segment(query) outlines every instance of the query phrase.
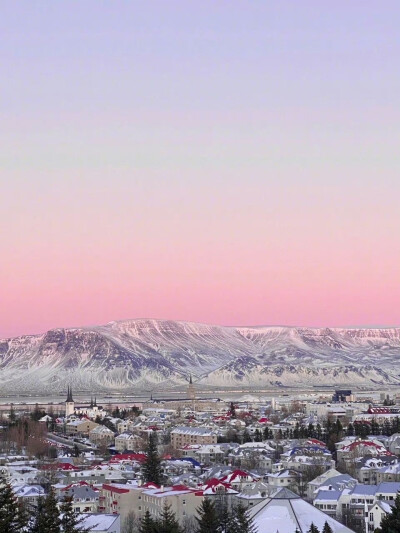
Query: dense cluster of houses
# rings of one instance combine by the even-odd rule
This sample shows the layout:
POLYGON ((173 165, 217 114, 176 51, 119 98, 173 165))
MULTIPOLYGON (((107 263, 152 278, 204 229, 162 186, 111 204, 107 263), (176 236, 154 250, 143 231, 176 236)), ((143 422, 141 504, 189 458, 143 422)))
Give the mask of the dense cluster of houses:
MULTIPOLYGON (((400 488, 400 434, 358 436, 345 431, 341 439, 327 446, 327 420, 344 428, 354 425, 360 420, 382 426, 387 415, 392 421, 397 410, 354 401, 334 403, 325 401, 297 403, 289 408, 253 400, 232 402, 191 400, 179 402, 149 402, 136 411, 120 417, 100 407, 93 399, 89 406, 75 407, 70 389, 64 415, 55 419, 55 429, 47 435, 57 449, 57 457, 52 461, 42 461, 25 455, 0 457, 0 471, 11 485, 18 500, 34 507, 51 485, 60 503, 66 495, 72 498, 74 511, 86 517, 85 524, 90 528, 90 521, 96 524, 96 533, 120 533, 123 523, 133 516, 138 523, 147 511, 156 518, 167 503, 187 532, 203 498, 224 499, 228 506, 241 504, 248 508, 260 533, 294 533, 296 526, 302 533, 308 530, 311 522, 322 527, 327 520, 334 533, 373 532, 390 512, 400 488), (145 482, 142 466, 146 460, 146 443, 150 434, 158 436, 162 483, 145 482), (279 503, 283 518, 275 524, 274 510, 279 503)), ((48 426, 51 418, 47 414, 39 422, 48 426)))

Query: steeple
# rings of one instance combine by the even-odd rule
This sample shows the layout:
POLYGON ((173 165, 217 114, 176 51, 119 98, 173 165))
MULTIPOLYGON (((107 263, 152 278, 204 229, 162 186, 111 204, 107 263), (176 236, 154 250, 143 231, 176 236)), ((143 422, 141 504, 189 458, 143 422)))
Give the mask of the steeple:
POLYGON ((72 391, 72 387, 68 386, 67 391, 67 398, 66 402, 73 402, 72 391))
POLYGON ((71 416, 69 415, 74 414, 74 403, 72 393, 72 387, 70 386, 68 386, 67 391, 67 396, 65 408, 65 413, 66 417, 71 416))
POLYGON ((95 395, 94 400, 94 407, 97 407, 97 399, 95 395))
POLYGON ((194 404, 195 396, 195 390, 192 378, 192 376, 190 373, 189 379, 188 392, 187 390, 189 399, 193 401, 193 405, 194 404))
POLYGON ((93 397, 91 393, 90 409, 92 409, 94 405, 93 402, 93 397))

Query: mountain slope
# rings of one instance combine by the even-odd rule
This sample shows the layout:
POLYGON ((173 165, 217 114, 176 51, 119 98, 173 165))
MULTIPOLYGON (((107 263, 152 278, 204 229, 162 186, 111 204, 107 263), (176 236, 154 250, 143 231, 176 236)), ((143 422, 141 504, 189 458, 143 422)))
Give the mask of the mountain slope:
POLYGON ((369 386, 400 383, 400 372, 397 368, 400 358, 400 328, 362 329, 349 329, 270 327, 226 327, 183 322, 150 319, 113 322, 106 325, 88 328, 55 329, 41 335, 0 340, 0 381, 2 393, 34 391, 48 392, 63 390, 67 381, 77 390, 136 390, 140 388, 153 388, 159 385, 184 385, 190 373, 200 384, 218 386, 270 386, 356 385, 369 386))

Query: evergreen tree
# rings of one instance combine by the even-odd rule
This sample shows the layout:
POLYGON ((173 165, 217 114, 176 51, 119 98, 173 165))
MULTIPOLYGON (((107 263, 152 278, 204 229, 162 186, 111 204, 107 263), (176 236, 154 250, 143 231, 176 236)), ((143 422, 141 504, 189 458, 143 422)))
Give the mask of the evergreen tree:
POLYGON ((400 532, 400 491, 397 495, 394 506, 392 507, 392 511, 384 516, 381 522, 380 527, 375 530, 375 533, 396 533, 400 532))
POLYGON ((320 533, 318 528, 312 523, 311 524, 311 525, 308 531, 308 533, 320 533))
POLYGON ((63 502, 61 506, 61 529, 63 533, 89 533, 90 528, 84 528, 81 523, 84 521, 84 517, 81 517, 74 511, 72 503, 72 497, 66 497, 63 502))
POLYGON ((264 428, 263 436, 264 440, 269 440, 273 438, 272 432, 269 428, 268 426, 264 428))
POLYGON ((247 429, 246 427, 243 433, 242 438, 243 443, 247 443, 252 441, 250 434, 247 429))
POLYGON ((150 514, 150 513, 147 509, 141 521, 139 529, 139 533, 156 533, 156 525, 150 514))
POLYGON ((205 498, 202 502, 200 506, 197 511, 198 515, 196 518, 197 524, 196 533, 217 533, 219 529, 219 520, 216 508, 214 502, 207 498, 205 498))
POLYGON ((0 533, 15 533, 21 531, 24 525, 24 516, 18 504, 11 487, 4 476, 0 476, 0 533))
POLYGON ((143 474, 146 482, 152 482, 158 485, 162 484, 161 483, 161 469, 160 460, 157 448, 157 438, 156 433, 152 432, 149 437, 148 445, 146 451, 146 459, 143 465, 143 474))
POLYGON ((44 510, 44 499, 40 496, 38 499, 37 505, 32 515, 31 519, 32 521, 31 526, 29 529, 29 533, 41 533, 44 529, 44 521, 45 517, 44 510))
POLYGON ((255 434, 255 442, 262 442, 262 434, 260 430, 258 429, 256 429, 255 434))
POLYGON ((165 503, 159 520, 157 520, 155 528, 157 533, 184 533, 173 511, 171 511, 171 506, 165 503))
POLYGON ((231 518, 229 528, 229 533, 255 533, 256 531, 253 520, 246 509, 243 505, 240 504, 234 508, 231 513, 231 518))
POLYGON ((322 531, 322 533, 333 533, 333 531, 331 527, 327 521, 326 521, 324 525, 324 527, 322 531))
POLYGON ((231 515, 229 511, 227 499, 226 494, 220 494, 216 500, 215 505, 219 523, 218 531, 222 533, 228 533, 230 525, 231 519, 231 515))
POLYGON ((48 494, 44 501, 44 520, 43 527, 40 533, 61 533, 61 522, 60 517, 59 510, 57 506, 57 500, 53 489, 50 489, 48 494))
POLYGON ((80 455, 80 451, 78 446, 75 442, 73 449, 73 452, 72 453, 73 457, 78 458, 80 455))

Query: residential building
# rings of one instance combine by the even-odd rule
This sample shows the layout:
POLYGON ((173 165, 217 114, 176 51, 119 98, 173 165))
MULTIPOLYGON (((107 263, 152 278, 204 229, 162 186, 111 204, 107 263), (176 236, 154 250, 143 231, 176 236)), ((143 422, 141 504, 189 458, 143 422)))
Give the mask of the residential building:
POLYGON ((217 434, 213 431, 207 428, 200 427, 180 426, 175 428, 171 432, 171 443, 173 447, 177 449, 181 448, 186 445, 193 444, 217 444, 217 434))

